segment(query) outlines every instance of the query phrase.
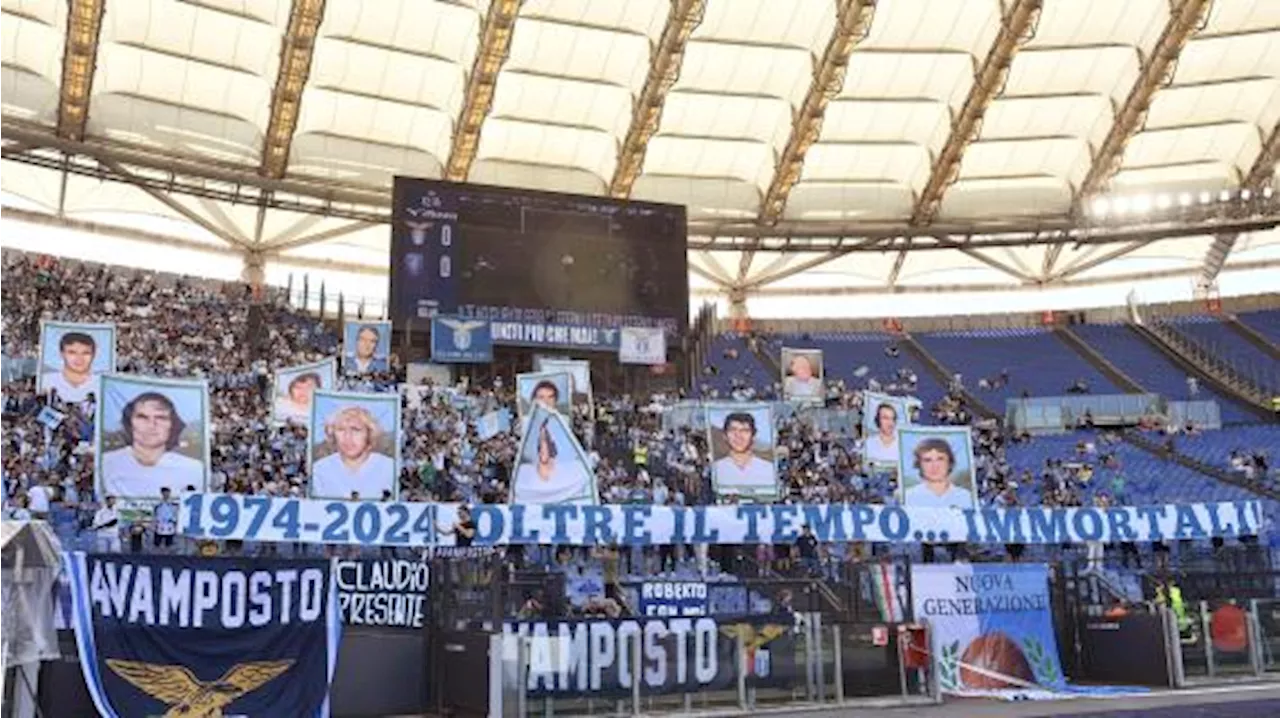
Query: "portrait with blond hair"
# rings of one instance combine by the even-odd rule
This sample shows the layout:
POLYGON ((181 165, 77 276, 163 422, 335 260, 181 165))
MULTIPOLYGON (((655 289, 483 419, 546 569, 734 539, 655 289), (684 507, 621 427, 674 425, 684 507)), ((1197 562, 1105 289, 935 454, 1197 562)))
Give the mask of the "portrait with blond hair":
POLYGON ((385 491, 397 495, 398 461, 399 396, 394 394, 366 394, 317 391, 313 394, 309 447, 310 482, 309 495, 314 498, 379 500, 385 491))

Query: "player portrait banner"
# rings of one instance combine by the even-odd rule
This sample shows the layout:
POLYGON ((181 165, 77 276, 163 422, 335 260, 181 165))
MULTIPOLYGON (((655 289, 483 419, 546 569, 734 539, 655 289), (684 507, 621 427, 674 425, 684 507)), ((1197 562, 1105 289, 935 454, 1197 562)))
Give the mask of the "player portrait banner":
POLYGON ((931 629, 931 650, 937 661, 940 686, 945 693, 979 695, 993 692, 1059 690, 1065 687, 1051 615, 1047 567, 1042 565, 952 563, 943 565, 916 565, 912 567, 912 599, 916 619, 928 621, 931 629))
POLYGON ((620 333, 619 346, 619 362, 623 364, 661 365, 666 363, 666 336, 663 329, 655 327, 623 327, 620 333))
POLYGON ((337 372, 336 360, 331 358, 322 361, 279 369, 275 372, 273 398, 273 419, 280 423, 291 422, 307 425, 310 417, 313 393, 318 390, 336 390, 337 372))
POLYGON ((902 505, 925 508, 974 508, 978 503, 970 427, 913 426, 898 428, 899 464, 898 498, 902 505))
POLYGON ((639 681, 641 693, 652 695, 696 692, 702 690, 732 690, 737 683, 737 643, 740 635, 747 650, 747 686, 789 688, 802 676, 797 660, 793 617, 783 619, 763 617, 721 623, 712 618, 654 618, 536 622, 510 622, 504 625, 503 659, 509 666, 503 672, 509 688, 525 674, 514 666, 519 654, 518 642, 524 638, 529 666, 525 688, 530 697, 613 697, 630 695, 634 681, 639 681), (633 659, 637 641, 639 645, 639 663, 633 659))
POLYGON ((309 495, 314 498, 343 499, 359 498, 375 500, 397 497, 400 456, 400 395, 316 391, 313 399, 308 441, 309 495))
POLYGON ((962 542, 977 544, 1036 544, 1142 542, 1255 536, 1267 528, 1258 500, 1150 506, 1055 508, 1033 507, 962 509, 919 508, 881 505, 816 504, 753 504, 686 507, 645 505, 511 504, 475 504, 319 500, 228 494, 194 494, 181 499, 180 527, 184 535, 198 538, 374 546, 396 546, 611 545, 648 546, 682 544, 794 544, 807 522, 820 542, 866 541, 887 543, 962 542), (465 543, 453 533, 459 524, 468 524, 465 543))
POLYGON ((568 372, 536 372, 516 374, 517 409, 519 417, 526 417, 531 414, 533 406, 538 405, 558 412, 566 416, 571 416, 573 387, 573 380, 568 372))
POLYGON ((824 376, 824 357, 821 349, 804 349, 783 347, 781 351, 781 358, 783 397, 789 401, 821 403, 825 401, 824 376))
POLYGON ((78 403, 85 401, 91 393, 101 398, 98 384, 102 375, 116 371, 116 326, 112 324, 90 324, 42 321, 40 325, 40 338, 37 367, 37 391, 43 394, 53 389, 63 402, 78 403))
POLYGON ((328 716, 329 688, 334 674, 341 626, 329 560, 312 561, 69 553, 65 555, 71 590, 73 624, 86 686, 100 715, 107 717, 249 715, 328 716))
POLYGON ((717 498, 721 500, 772 501, 782 497, 775 462, 775 436, 771 405, 762 403, 706 404, 706 423, 712 455, 712 481, 717 498))
POLYGON ((872 468, 896 468, 900 460, 897 429, 911 424, 911 406, 919 406, 919 400, 909 397, 895 396, 867 391, 863 391, 863 413, 862 411, 864 446, 863 461, 872 468))
POLYGON ((343 371, 346 376, 388 371, 392 336, 392 324, 387 321, 370 321, 348 320, 343 325, 343 371))
POLYGON ((493 343, 488 321, 450 316, 435 316, 431 323, 431 358, 434 363, 487 363, 493 360, 493 343))
POLYGON ((648 617, 700 617, 709 615, 708 586, 704 581, 646 581, 639 586, 639 614, 648 617))
POLYGON ((399 559, 357 559, 333 561, 342 618, 344 625, 353 625, 421 629, 425 626, 429 608, 428 600, 430 580, 429 564, 422 561, 399 559))
POLYGON ((204 380, 166 379, 107 373, 100 378, 102 394, 97 403, 95 422, 95 484, 98 497, 115 496, 123 502, 160 500, 162 488, 168 488, 174 496, 190 490, 208 491, 210 453, 208 389, 204 380))
POLYGON ((589 360, 582 360, 540 356, 535 358, 535 366, 539 372, 561 372, 570 374, 571 384, 571 404, 578 409, 580 415, 593 416, 593 392, 589 360))
POLYGON ((512 481, 511 497, 513 502, 523 504, 598 503, 595 474, 584 450, 574 435, 566 417, 539 404, 535 404, 523 437, 512 481))

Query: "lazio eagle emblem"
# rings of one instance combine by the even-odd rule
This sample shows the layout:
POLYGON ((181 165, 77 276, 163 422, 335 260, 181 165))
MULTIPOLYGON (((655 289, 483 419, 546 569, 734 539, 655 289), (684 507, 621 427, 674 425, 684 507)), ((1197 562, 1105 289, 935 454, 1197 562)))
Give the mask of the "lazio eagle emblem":
POLYGON ((123 679, 169 707, 163 718, 222 718, 224 707, 286 672, 294 664, 294 660, 281 660, 248 662, 235 665, 217 680, 206 682, 199 680, 186 666, 153 664, 129 660, 107 659, 106 664, 123 679))
POLYGON ((488 322, 475 320, 465 321, 441 318, 440 323, 450 328, 453 333, 453 343, 455 350, 464 351, 470 348, 472 341, 472 331, 481 327, 485 326, 488 322))

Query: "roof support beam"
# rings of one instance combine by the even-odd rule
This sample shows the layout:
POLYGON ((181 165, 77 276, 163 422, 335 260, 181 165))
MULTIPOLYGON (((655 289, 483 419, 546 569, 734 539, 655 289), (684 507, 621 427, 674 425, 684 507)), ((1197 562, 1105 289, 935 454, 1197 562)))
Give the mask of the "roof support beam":
POLYGON ((458 182, 466 181, 477 152, 482 126, 491 109, 499 72, 507 59, 521 0, 492 0, 480 30, 480 41, 476 56, 464 90, 464 103, 454 131, 451 149, 445 170, 445 179, 458 182))
POLYGON ((942 236, 936 236, 932 238, 938 243, 950 248, 955 249, 965 255, 1024 282, 1029 284, 1038 282, 1035 278, 1026 273, 1003 262, 987 255, 961 242, 942 236))
MULTIPOLYGON (((1259 154, 1242 183, 1241 188, 1257 194, 1273 180, 1276 162, 1280 159, 1280 122, 1276 123, 1268 137, 1264 138, 1259 154)), ((1239 233, 1223 233, 1217 235, 1206 255, 1202 278, 1205 285, 1214 282, 1236 242, 1239 233)))
MULTIPOLYGON (((167 193, 155 189, 144 184, 139 183, 135 185, 149 196, 231 246, 246 249, 250 249, 250 243, 245 239, 230 232, 170 197, 167 193)), ((127 178, 132 176, 127 170, 112 161, 103 161, 104 165, 120 176, 127 178)))
POLYGON ((105 0, 73 0, 69 3, 58 111, 57 132, 60 137, 77 141, 82 140, 85 135, 105 4, 105 0))
POLYGON ((266 243, 262 248, 265 251, 279 253, 334 239, 363 230, 379 226, 378 224, 362 221, 356 221, 304 236, 291 237, 266 243))
POLYGON ((1101 146, 1094 155, 1092 164, 1077 192, 1077 209, 1083 207, 1090 197, 1105 190, 1112 178, 1119 172, 1127 143, 1143 126, 1153 97, 1159 88, 1171 82, 1179 55, 1188 40, 1207 21, 1211 0, 1175 0, 1167 23, 1150 54, 1142 63, 1138 78, 1126 98, 1101 146))
POLYGON ((897 284, 900 274, 907 258, 907 254, 913 243, 913 238, 907 237, 905 241, 905 246, 898 252, 887 280, 887 286, 890 288, 895 288, 897 284))
POLYGON ((689 272, 698 276, 710 282, 718 287, 725 289, 730 289, 731 285, 727 283, 721 278, 716 276, 709 271, 693 263, 689 263, 688 268, 689 272))
POLYGON ((867 239, 846 247, 841 247, 803 261, 772 273, 765 273, 749 282, 739 284, 740 288, 748 290, 753 290, 814 269, 847 255, 858 249, 882 241, 878 239, 867 239))
POLYGON ((291 145, 298 123, 303 93, 309 77, 318 32, 325 10, 325 0, 293 0, 286 34, 282 39, 279 68, 271 101, 271 111, 267 132, 264 138, 259 173, 266 178, 279 179, 284 176, 288 165, 291 145))
POLYGON ((1124 256, 1160 240, 1153 238, 1149 238, 1134 241, 1088 260, 1069 266, 1045 279, 1045 283, 1059 283, 1063 280, 1084 272, 1088 270, 1124 256))
POLYGON ((1001 18, 1001 26, 993 45, 975 75, 973 84, 958 116, 954 118, 948 139, 933 164, 929 178, 915 205, 911 219, 911 225, 928 225, 937 216, 945 190, 958 179, 964 151, 980 134, 984 115, 991 102, 1003 91, 1014 56, 1020 47, 1033 36, 1041 12, 1043 0, 1016 0, 1001 18))
POLYGON ((759 219, 762 224, 775 224, 783 214, 790 191, 800 177, 807 150, 818 139, 828 104, 842 90, 850 56, 854 48, 868 34, 874 14, 876 0, 838 0, 836 4, 836 24, 824 52, 813 71, 813 78, 803 102, 793 118, 791 131, 764 199, 759 219))
POLYGON ((610 185, 610 195, 616 198, 628 198, 642 169, 648 142, 657 130, 667 94, 678 78, 689 38, 695 28, 702 22, 707 0, 670 0, 671 7, 658 44, 653 48, 648 73, 640 94, 634 101, 631 121, 621 148, 610 185))

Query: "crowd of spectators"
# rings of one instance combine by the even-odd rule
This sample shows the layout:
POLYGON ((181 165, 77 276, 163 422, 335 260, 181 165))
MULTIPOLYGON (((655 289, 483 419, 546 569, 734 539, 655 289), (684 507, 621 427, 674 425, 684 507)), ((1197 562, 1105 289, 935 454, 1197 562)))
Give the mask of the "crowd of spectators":
MULTIPOLYGON (((117 327, 117 370, 161 377, 203 377, 210 386, 212 490, 275 496, 305 496, 307 427, 272 422, 270 411, 273 371, 336 354, 339 338, 334 328, 289 304, 281 292, 255 298, 244 284, 190 280, 9 252, 3 256, 4 354, 7 359, 35 358, 41 320, 114 323, 117 327)), ((413 501, 506 502, 519 439, 508 431, 482 442, 471 420, 481 412, 515 405, 510 380, 489 386, 420 384, 403 391, 400 499, 413 501)), ((710 452, 705 431, 665 425, 661 409, 678 398, 598 395, 593 416, 575 415, 573 424, 587 446, 604 502, 696 505, 714 502, 709 475, 710 452)), ((45 515, 55 503, 80 511, 82 529, 94 530, 93 516, 103 503, 93 490, 93 400, 71 405, 53 393, 38 395, 30 377, 5 381, 3 399, 3 473, 6 503, 11 512, 45 515), (45 409, 53 409, 60 418, 49 423, 45 409)), ((1093 501, 1123 501, 1123 483, 1089 491, 1095 466, 1110 466, 1116 459, 1106 446, 1118 437, 1105 433, 1080 449, 1080 455, 1047 461, 1040 474, 1014 470, 1007 457, 1008 443, 1033 439, 1005 434, 992 422, 975 422, 957 377, 945 398, 923 409, 935 424, 973 425, 977 488, 982 501, 1005 507, 1032 501, 1054 506, 1076 506, 1093 501)), ((860 420, 827 428, 801 413, 777 421, 777 462, 787 502, 892 502, 895 477, 864 470, 860 420)), ((886 376, 861 375, 857 381, 829 381, 826 408, 860 415, 863 389, 909 393, 919 380, 905 364, 886 376)), ((760 550, 756 567, 810 567, 819 561, 853 559, 857 551, 838 546, 819 546, 803 556, 777 546, 760 550)), ((345 388, 361 391, 396 391, 405 381, 405 369, 393 355, 390 372, 345 379, 345 388)), ((779 384, 758 391, 754 376, 733 377, 734 398, 762 399, 777 395, 779 384)), ((1255 454, 1232 458, 1244 470, 1265 468, 1266 457, 1255 454)), ((695 556, 657 556, 660 571, 695 556)), ((766 337, 750 336, 748 348, 768 350, 766 337)), ((986 388, 1009 381, 1004 374, 980 382, 986 388)), ((898 347, 885 345, 885 357, 898 357, 898 347)), ((179 495, 195 487, 171 487, 179 495)))

